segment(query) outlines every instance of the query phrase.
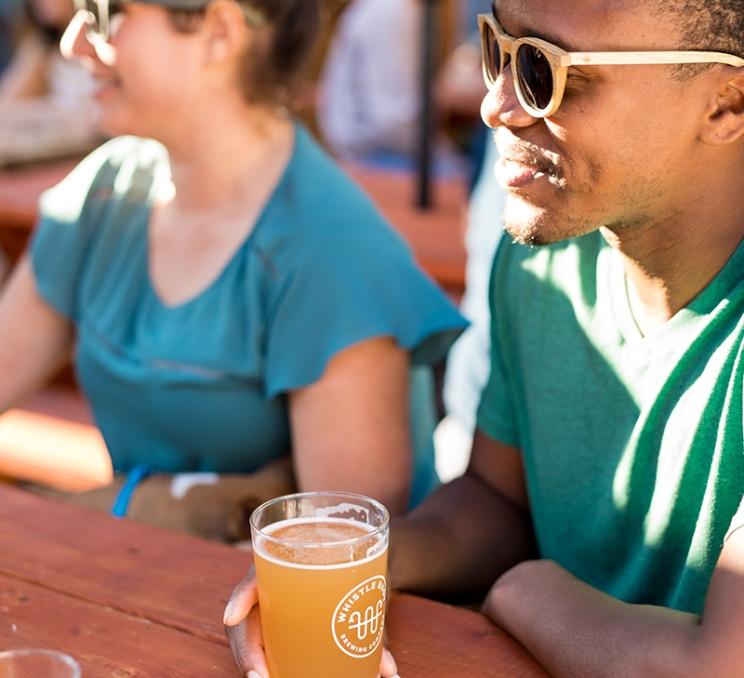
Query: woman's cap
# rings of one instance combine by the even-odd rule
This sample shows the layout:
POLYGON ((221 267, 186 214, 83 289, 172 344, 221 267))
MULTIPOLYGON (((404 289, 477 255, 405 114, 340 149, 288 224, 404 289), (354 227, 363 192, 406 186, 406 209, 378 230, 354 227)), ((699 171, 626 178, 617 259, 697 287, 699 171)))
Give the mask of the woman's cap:
MULTIPOLYGON (((173 10, 182 11, 197 11, 203 9, 208 4, 210 0, 139 0, 141 3, 159 5, 173 10)), ((246 20, 250 25, 259 26, 266 23, 266 17, 262 11, 242 0, 235 0, 240 6, 246 20)))

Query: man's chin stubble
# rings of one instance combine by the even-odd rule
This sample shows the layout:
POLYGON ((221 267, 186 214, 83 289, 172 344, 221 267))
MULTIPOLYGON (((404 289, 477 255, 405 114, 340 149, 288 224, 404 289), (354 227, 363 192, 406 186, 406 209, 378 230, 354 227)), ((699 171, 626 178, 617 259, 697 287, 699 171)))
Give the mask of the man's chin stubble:
POLYGON ((516 243, 532 247, 548 245, 584 235, 598 229, 599 225, 592 227, 574 220, 568 220, 562 223, 557 222, 546 215, 533 221, 527 222, 505 221, 504 226, 505 230, 516 243))

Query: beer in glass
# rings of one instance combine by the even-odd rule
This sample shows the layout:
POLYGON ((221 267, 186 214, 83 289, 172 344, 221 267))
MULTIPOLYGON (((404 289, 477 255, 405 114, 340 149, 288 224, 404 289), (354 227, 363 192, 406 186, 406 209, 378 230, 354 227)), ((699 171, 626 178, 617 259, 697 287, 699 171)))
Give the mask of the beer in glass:
POLYGON ((251 524, 263 635, 271 678, 375 678, 379 672, 384 624, 389 516, 384 506, 370 498, 347 493, 317 492, 291 495, 269 501, 253 512, 251 524))

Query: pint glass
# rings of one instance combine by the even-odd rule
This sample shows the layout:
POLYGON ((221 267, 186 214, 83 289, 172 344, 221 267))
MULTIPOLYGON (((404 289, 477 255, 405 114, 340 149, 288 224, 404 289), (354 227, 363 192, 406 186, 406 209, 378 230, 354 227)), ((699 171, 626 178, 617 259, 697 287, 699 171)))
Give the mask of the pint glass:
POLYGON ((251 524, 263 635, 271 678, 374 678, 378 675, 381 655, 386 597, 386 576, 389 517, 384 505, 364 496, 345 493, 317 492, 291 495, 268 501, 252 513, 251 524))

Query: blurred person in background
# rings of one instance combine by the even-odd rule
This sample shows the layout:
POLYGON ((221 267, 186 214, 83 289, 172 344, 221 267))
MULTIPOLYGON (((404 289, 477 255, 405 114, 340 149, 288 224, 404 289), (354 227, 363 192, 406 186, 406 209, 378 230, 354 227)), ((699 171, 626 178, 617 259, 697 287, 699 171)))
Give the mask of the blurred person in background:
POLYGON ((58 47, 59 38, 72 17, 73 11, 71 0, 26 0, 26 15, 12 59, 0 77, 0 166, 55 157, 85 153, 93 148, 102 139, 96 130, 92 76, 79 64, 63 59, 58 47))
POLYGON ((476 16, 490 9, 490 0, 459 0, 461 34, 458 44, 448 55, 438 72, 435 87, 435 98, 438 115, 444 122, 450 136, 466 155, 469 161, 470 173, 470 187, 472 192, 480 176, 480 172, 488 140, 487 129, 484 125, 479 114, 483 92, 482 71, 480 57, 480 40, 476 16))
POLYGON ((420 40, 423 8, 420 0, 352 0, 338 20, 319 86, 318 123, 324 139, 334 154, 343 159, 366 157, 385 154, 412 155, 416 149, 420 112, 420 40))
POLYGON ((438 425, 436 435, 437 471, 444 482, 462 474, 466 469, 470 456, 478 406, 490 372, 490 333, 491 315, 489 305, 489 280, 494 257, 503 233, 503 213, 506 195, 497 182, 494 168, 498 158, 496 146, 489 139, 477 181, 469 200, 465 241, 467 255, 466 287, 459 309, 471 324, 455 343, 448 354, 444 379, 443 394, 446 416, 438 425))
POLYGON ((0 0, 0 78, 5 69, 11 61, 17 42, 22 20, 22 6, 20 0, 0 0))
MULTIPOLYGON (((353 161, 388 169, 412 169, 415 164, 422 121, 422 30, 424 23, 424 3, 420 0, 352 0, 343 11, 336 24, 318 88, 317 121, 324 142, 334 155, 344 161, 353 161)), ((461 172, 461 162, 445 135, 438 133, 433 141, 435 171, 439 173, 451 174, 461 172)))
POLYGON ((475 15, 488 10, 491 4, 488 0, 475 0, 463 4, 463 10, 466 28, 473 31, 447 58, 438 74, 435 88, 437 109, 453 135, 457 136, 468 153, 474 178, 468 206, 465 244, 467 255, 466 288, 459 308, 471 324, 448 353, 443 389, 443 397, 446 415, 438 426, 436 434, 437 468, 442 480, 449 480, 462 474, 467 467, 481 394, 490 372, 490 340, 489 277, 494 256, 503 232, 503 213, 506 194, 497 182, 494 168, 498 159, 498 152, 490 133, 480 117, 480 108, 485 92, 481 63, 480 42, 475 15))
POLYGON ((0 411, 39 384, 74 351, 78 374, 119 475, 111 485, 76 498, 77 503, 115 507, 115 513, 227 540, 244 536, 229 524, 248 496, 257 501, 293 489, 345 489, 373 496, 397 513, 418 502, 438 483, 433 462, 430 364, 440 360, 465 323, 440 290, 417 269, 406 246, 286 109, 319 20, 317 0, 213 0, 195 5, 169 0, 110 6, 103 0, 96 15, 82 8, 74 16, 61 42, 64 55, 81 61, 95 78, 102 128, 117 137, 93 153, 41 200, 41 216, 29 254, 21 261, 0 301, 0 411), (293 476, 283 472, 291 450, 293 476), (270 479, 261 469, 279 469, 270 479))

